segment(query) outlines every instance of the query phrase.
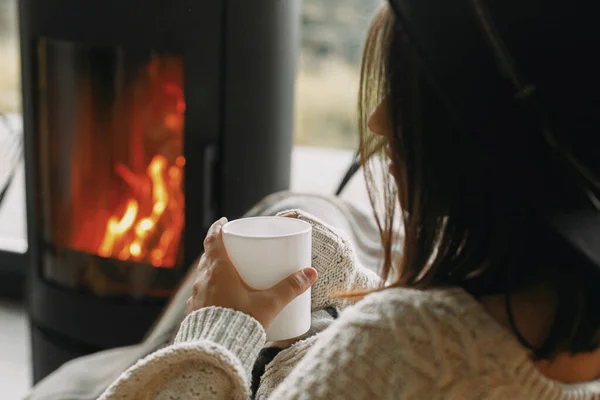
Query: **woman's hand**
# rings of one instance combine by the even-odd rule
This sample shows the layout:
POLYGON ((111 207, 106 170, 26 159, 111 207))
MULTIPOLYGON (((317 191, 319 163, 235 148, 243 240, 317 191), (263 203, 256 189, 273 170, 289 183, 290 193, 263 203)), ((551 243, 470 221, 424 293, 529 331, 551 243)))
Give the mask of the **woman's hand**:
POLYGON ((196 279, 194 283, 192 295, 186 303, 186 312, 189 313, 204 307, 217 306, 233 309, 252 316, 266 329, 274 318, 290 302, 309 288, 317 279, 316 269, 308 268, 293 274, 272 288, 262 291, 258 291, 251 288, 243 281, 229 259, 223 242, 221 228, 228 221, 223 217, 211 226, 204 242, 204 248, 205 252, 198 263, 196 279))

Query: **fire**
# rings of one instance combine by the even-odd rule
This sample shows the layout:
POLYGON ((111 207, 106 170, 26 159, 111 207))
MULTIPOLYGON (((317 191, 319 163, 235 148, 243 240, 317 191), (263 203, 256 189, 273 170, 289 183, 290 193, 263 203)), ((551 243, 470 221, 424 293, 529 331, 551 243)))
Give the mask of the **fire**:
MULTIPOLYGON (((167 170, 167 159, 161 155, 155 155, 149 165, 146 172, 146 178, 150 181, 152 188, 152 206, 148 215, 142 215, 140 211, 140 204, 143 199, 129 198, 122 216, 111 216, 107 222, 104 237, 97 253, 103 257, 115 257, 121 260, 143 261, 144 257, 149 258, 148 262, 157 267, 172 267, 175 263, 176 253, 171 249, 174 241, 180 234, 183 225, 180 218, 167 218, 173 222, 158 233, 157 228, 170 204, 177 202, 177 197, 183 197, 180 192, 171 197, 168 187, 177 189, 181 187, 182 168, 186 160, 181 156, 177 157, 175 164, 167 170)), ((125 180, 140 181, 140 177, 131 178, 131 171, 121 165, 118 169, 122 171, 125 180)), ((180 211, 176 205, 176 211, 180 211)))
POLYGON ((120 220, 113 216, 109 220, 107 224, 105 236, 101 245, 98 250, 98 254, 104 257, 110 257, 112 254, 115 242, 116 239, 125 235, 129 230, 133 224, 137 215, 138 209, 138 203, 134 199, 130 199, 127 204, 127 207, 123 216, 120 220))
MULTIPOLYGON (((177 262, 184 223, 184 197, 182 189, 183 172, 186 161, 181 151, 183 142, 185 103, 183 89, 183 70, 180 58, 163 55, 157 55, 152 58, 145 71, 132 87, 131 96, 119 109, 124 111, 125 120, 117 122, 114 126, 122 126, 131 121, 128 142, 114 141, 126 146, 127 157, 116 158, 109 188, 102 193, 118 193, 103 203, 104 211, 97 213, 99 234, 95 240, 91 234, 80 235, 81 247, 90 250, 102 257, 150 264, 156 267, 173 268, 177 262)), ((114 154, 123 154, 122 148, 117 148, 114 154)), ((91 233, 94 229, 86 229, 85 233, 91 233)))
MULTIPOLYGON (((180 55, 153 53, 146 59, 115 66, 124 80, 117 79, 114 99, 102 97, 102 101, 95 100, 97 85, 90 79, 89 84, 80 85, 82 104, 73 115, 76 119, 69 174, 65 174, 69 184, 56 185, 58 196, 52 209, 52 219, 62 223, 52 224, 55 245, 108 258, 165 268, 175 268, 181 260, 183 231, 185 222, 185 198, 183 190, 183 180, 186 162, 183 150, 186 106, 183 79, 183 60, 180 55)), ((116 265, 117 273, 127 275, 121 265, 116 265)), ((63 165, 64 160, 58 160, 56 165, 63 165)))

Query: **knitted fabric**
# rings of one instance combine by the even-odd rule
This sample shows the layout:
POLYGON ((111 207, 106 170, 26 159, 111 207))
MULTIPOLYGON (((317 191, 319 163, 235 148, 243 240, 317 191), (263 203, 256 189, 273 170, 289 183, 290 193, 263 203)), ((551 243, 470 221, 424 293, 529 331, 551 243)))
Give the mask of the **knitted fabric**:
POLYGON ((266 398, 274 389, 285 378, 289 372, 301 358, 295 356, 304 354, 305 350, 300 347, 308 348, 316 340, 318 335, 330 326, 338 316, 338 310, 329 306, 326 310, 313 311, 311 315, 311 327, 309 331, 290 346, 284 347, 267 347, 262 350, 254 366, 252 374, 252 391, 256 399, 266 398), (293 358, 291 362, 286 359, 284 362, 279 361, 289 356, 293 358), (272 369, 273 365, 284 367, 272 369))
POLYGON ((310 214, 298 209, 282 211, 277 215, 293 215, 297 218, 309 223, 312 227, 312 265, 318 270, 319 278, 312 287, 312 310, 321 310, 329 306, 333 306, 342 309, 351 304, 350 300, 336 296, 336 294, 345 293, 355 290, 376 288, 382 281, 376 273, 357 264, 355 252, 350 241, 344 233, 322 222, 310 214))
MULTIPOLYGON (((167 381, 179 388, 200 375, 193 369, 191 364, 182 377, 171 372, 181 370, 172 366, 173 362, 188 364, 178 358, 174 358, 169 373, 161 373, 160 379, 152 379, 152 375, 169 350, 179 348, 182 344, 190 342, 203 343, 194 350, 201 352, 204 345, 209 344, 211 353, 217 345, 222 346, 224 355, 237 354, 237 359, 229 368, 246 371, 238 378, 236 390, 218 390, 219 385, 204 386, 197 384, 195 388, 198 398, 217 398, 213 391, 217 390, 220 396, 224 393, 228 396, 249 396, 250 371, 261 349, 265 344, 264 332, 258 323, 249 317, 231 310, 210 307, 190 314, 183 322, 173 344, 152 354, 134 365, 124 373, 106 390, 100 399, 118 399, 145 398, 145 394, 152 393, 151 398, 157 398, 167 381)), ((319 278, 312 288, 311 299, 312 307, 311 330, 296 340, 311 343, 316 339, 315 335, 329 326, 333 319, 326 309, 340 310, 351 302, 333 296, 335 293, 358 289, 373 289, 379 284, 380 280, 376 273, 359 265, 350 241, 344 234, 308 213, 296 209, 282 212, 277 215, 292 215, 312 225, 312 265, 318 272, 319 278)), ((210 373, 210 381, 224 379, 222 373, 210 373)), ((260 393, 270 392, 274 386, 268 383, 260 393)), ((211 362, 217 363, 219 368, 224 367, 208 353, 211 362)), ((176 399, 178 395, 171 394, 169 389, 164 390, 176 399)), ((201 366, 200 371, 207 371, 206 366, 201 366)), ((197 368, 199 364, 195 363, 193 368, 197 368)), ((282 351, 286 355, 289 349, 282 351)), ((193 356, 201 358, 197 353, 193 356)))
MULTIPOLYGON (((461 289, 452 288, 423 291, 407 289, 387 289, 367 296, 353 306, 330 295, 336 291, 375 287, 379 284, 376 276, 356 265, 352 252, 342 235, 300 211, 297 216, 313 225, 313 265, 321 276, 313 288, 313 309, 331 306, 345 309, 326 329, 283 350, 267 365, 256 398, 281 400, 300 399, 410 399, 573 400, 600 399, 600 390, 594 385, 564 385, 547 379, 534 367, 529 354, 507 330, 497 323, 475 299, 461 289)), ((250 369, 264 345, 265 332, 255 319, 240 312, 217 307, 208 307, 191 313, 183 322, 174 344, 153 353, 129 369, 102 395, 101 399, 246 399, 250 398, 250 369)))

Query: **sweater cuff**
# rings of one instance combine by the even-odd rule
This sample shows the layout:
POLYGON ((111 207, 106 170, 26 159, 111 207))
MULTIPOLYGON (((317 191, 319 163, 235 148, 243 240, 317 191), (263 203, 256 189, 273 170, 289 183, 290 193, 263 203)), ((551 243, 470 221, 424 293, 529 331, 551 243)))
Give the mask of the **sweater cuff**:
POLYGON ((265 331, 258 321, 244 313, 227 308, 219 307, 207 307, 193 312, 186 317, 182 323, 175 339, 175 343, 180 343, 201 340, 208 340, 224 347, 237 357, 249 375, 253 366, 266 340, 265 331))

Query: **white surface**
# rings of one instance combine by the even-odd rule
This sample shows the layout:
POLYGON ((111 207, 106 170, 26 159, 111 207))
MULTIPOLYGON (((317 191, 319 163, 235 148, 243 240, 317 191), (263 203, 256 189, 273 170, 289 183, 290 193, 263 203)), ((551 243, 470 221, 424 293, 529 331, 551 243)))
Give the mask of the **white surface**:
MULTIPOLYGON (((12 252, 24 253, 27 249, 26 209, 25 206, 25 186, 24 163, 22 160, 18 166, 13 180, 0 207, 0 250, 4 250, 12 252)), ((16 115, 10 115, 9 118, 14 131, 22 132, 22 121, 20 116, 16 115)), ((4 129, 4 124, 0 124, 0 129, 4 129)), ((0 137, 6 133, 0 131, 0 137)))
POLYGON ((23 305, 18 303, 0 300, 0 398, 4 400, 15 400, 23 398, 31 384, 30 369, 30 347, 29 332, 26 315, 23 305))
POLYGON ((10 187, 9 187, 3 202, 0 206, 0 250, 19 253, 25 253, 27 249, 26 214, 25 207, 25 195, 24 164, 22 160, 18 167, 10 187))
MULTIPOLYGON (((291 190, 297 192, 326 194, 333 195, 336 190, 352 160, 355 152, 350 150, 318 148, 296 146, 293 150, 292 155, 291 190)), ((358 171, 348 184, 341 197, 363 210, 370 210, 370 204, 362 172, 358 171)))
POLYGON ((297 235, 309 232, 311 229, 310 225, 302 220, 280 217, 261 216, 257 217, 245 218, 231 221, 223 226, 223 233, 228 236, 241 237, 248 240, 252 244, 252 240, 265 239, 276 239, 287 236, 297 235))
MULTIPOLYGON (((223 238, 229 257, 244 281, 250 286, 259 290, 267 289, 275 285, 290 275, 311 265, 311 235, 312 229, 310 224, 300 220, 278 217, 258 217, 242 219, 230 222, 223 227, 223 238)), ((309 289, 290 303, 276 316, 267 330, 267 340, 274 341, 291 339, 302 335, 310 329, 311 319, 311 294, 309 289)))

